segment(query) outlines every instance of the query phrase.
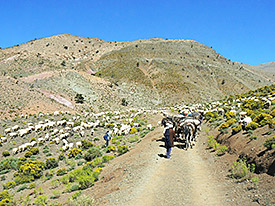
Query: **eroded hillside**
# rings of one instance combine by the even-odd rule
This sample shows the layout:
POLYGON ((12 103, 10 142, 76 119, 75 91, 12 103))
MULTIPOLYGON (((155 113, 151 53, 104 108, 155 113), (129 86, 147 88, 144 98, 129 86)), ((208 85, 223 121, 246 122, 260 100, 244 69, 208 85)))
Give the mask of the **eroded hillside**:
POLYGON ((41 39, 33 40, 24 44, 0 50, 0 65, 1 85, 2 89, 0 93, 1 99, 0 106, 1 116, 14 115, 18 112, 25 113, 35 111, 39 108, 43 112, 54 111, 59 109, 76 110, 88 109, 94 111, 110 109, 119 109, 127 107, 142 107, 153 108, 157 106, 213 100, 226 96, 243 92, 270 84, 272 80, 252 70, 249 66, 230 61, 216 52, 211 48, 192 40, 147 39, 128 42, 110 42, 94 38, 79 37, 68 34, 64 34, 41 39), (77 104, 75 98, 77 94, 81 94, 84 98, 84 104, 77 104), (40 104, 49 105, 45 107, 40 104))

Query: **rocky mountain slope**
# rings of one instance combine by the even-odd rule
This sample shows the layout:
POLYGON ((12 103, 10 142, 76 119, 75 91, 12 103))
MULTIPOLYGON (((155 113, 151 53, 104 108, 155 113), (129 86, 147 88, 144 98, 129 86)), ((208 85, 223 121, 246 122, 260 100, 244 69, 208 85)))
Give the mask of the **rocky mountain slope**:
POLYGON ((96 111, 110 109, 119 109, 127 107, 152 107, 183 103, 192 103, 217 99, 230 95, 243 92, 270 84, 274 80, 255 71, 249 66, 230 61, 216 52, 211 48, 192 40, 147 39, 128 42, 109 42, 94 38, 79 37, 68 34, 64 34, 41 39, 36 39, 24 44, 0 50, 0 69, 1 89, 0 116, 13 116, 20 112, 27 113, 40 111, 47 112, 58 110, 89 110, 96 111), (84 104, 77 104, 75 98, 78 93, 84 97, 84 104))
POLYGON ((275 73, 275 61, 271 62, 270 62, 262 64, 256 66, 257 69, 267 71, 273 73, 275 73))

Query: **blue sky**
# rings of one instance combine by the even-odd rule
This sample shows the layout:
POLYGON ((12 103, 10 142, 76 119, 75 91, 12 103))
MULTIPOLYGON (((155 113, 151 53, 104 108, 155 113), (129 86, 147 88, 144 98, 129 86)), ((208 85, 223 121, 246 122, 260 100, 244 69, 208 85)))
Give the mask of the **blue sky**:
POLYGON ((174 39, 191 39, 212 47, 219 53, 229 59, 248 64, 255 65, 267 62, 275 61, 275 0, 156 0, 0 0, 0 47, 4 48, 24 43, 33 39, 47 37, 58 34, 69 33, 75 35, 87 37, 94 37, 109 41, 129 41, 156 37, 174 39))

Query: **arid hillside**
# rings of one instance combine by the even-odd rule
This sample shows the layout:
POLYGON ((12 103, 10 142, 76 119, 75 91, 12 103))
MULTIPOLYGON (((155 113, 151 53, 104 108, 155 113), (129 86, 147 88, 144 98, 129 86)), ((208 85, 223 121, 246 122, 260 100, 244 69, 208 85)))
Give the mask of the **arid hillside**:
POLYGON ((139 107, 154 108, 158 106, 174 105, 182 103, 191 103, 218 99, 228 95, 236 94, 267 85, 273 82, 269 75, 264 75, 248 65, 232 62, 214 51, 212 48, 191 40, 148 39, 129 42, 110 42, 94 38, 80 37, 68 34, 63 34, 46 38, 33 40, 24 44, 0 50, 0 67, 1 89, 0 116, 13 116, 19 113, 30 113, 34 111, 49 112, 57 110, 80 110, 98 111, 110 109, 118 109, 130 107, 139 107), (78 95, 84 98, 83 104, 74 97, 78 95))

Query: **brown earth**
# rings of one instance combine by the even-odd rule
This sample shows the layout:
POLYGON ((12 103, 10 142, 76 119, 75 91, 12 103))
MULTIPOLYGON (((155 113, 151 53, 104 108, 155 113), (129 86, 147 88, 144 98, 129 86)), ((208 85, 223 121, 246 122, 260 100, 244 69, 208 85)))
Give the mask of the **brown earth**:
POLYGON ((88 190, 83 191, 83 194, 94 197, 99 205, 202 205, 240 205, 244 206, 259 205, 265 205, 275 202, 274 197, 274 178, 266 174, 259 175, 260 180, 257 187, 250 182, 238 182, 228 177, 232 163, 239 157, 235 154, 229 154, 219 157, 207 149, 207 129, 203 129, 199 139, 194 148, 187 151, 181 148, 182 144, 177 142, 172 150, 172 156, 170 160, 162 157, 165 152, 164 144, 161 140, 163 128, 157 127, 154 131, 148 134, 136 147, 126 154, 119 157, 110 162, 104 169, 102 173, 101 180, 88 190))

